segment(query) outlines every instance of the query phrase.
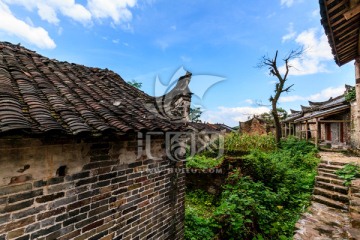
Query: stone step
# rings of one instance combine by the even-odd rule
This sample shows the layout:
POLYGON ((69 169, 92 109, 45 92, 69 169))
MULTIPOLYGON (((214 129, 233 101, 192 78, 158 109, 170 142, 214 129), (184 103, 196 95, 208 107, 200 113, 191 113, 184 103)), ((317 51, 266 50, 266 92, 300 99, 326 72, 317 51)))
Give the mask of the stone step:
POLYGON ((325 160, 321 160, 320 162, 321 164, 330 165, 336 165, 343 166, 349 163, 343 162, 338 162, 325 160))
POLYGON ((348 193, 348 187, 332 184, 331 183, 319 182, 318 181, 315 183, 315 187, 317 187, 340 193, 345 194, 347 195, 348 193))
POLYGON ((318 195, 313 195, 312 198, 313 201, 321 203, 330 207, 331 207, 344 210, 348 210, 348 206, 347 205, 343 203, 338 201, 332 200, 326 197, 318 195))
POLYGON ((325 169, 330 169, 335 170, 335 171, 343 168, 343 166, 336 165, 320 164, 319 163, 318 168, 325 169))
POLYGON ((352 197, 350 201, 350 205, 356 207, 360 207, 360 199, 356 198, 354 198, 352 197))
POLYGON ((327 177, 329 178, 342 180, 341 179, 338 175, 332 173, 320 171, 318 169, 318 175, 321 176, 327 177))
POLYGON ((360 238, 360 229, 358 228, 353 227, 353 228, 348 229, 348 239, 351 240, 359 240, 360 238))
POLYGON ((337 192, 330 191, 322 188, 319 188, 315 187, 313 191, 313 194, 316 195, 320 195, 336 201, 339 201, 344 203, 347 204, 349 203, 349 199, 348 195, 342 194, 341 194, 337 192))
POLYGON ((359 213, 360 215, 360 207, 358 206, 350 206, 350 212, 359 213))
POLYGON ((344 186, 345 181, 343 180, 338 179, 330 177, 322 176, 316 176, 316 181, 324 182, 338 185, 343 186, 344 186))
POLYGON ((360 199, 360 193, 355 193, 352 191, 353 189, 351 191, 351 197, 355 199, 360 199))
POLYGON ((318 168, 317 171, 319 172, 323 172, 335 174, 335 170, 336 171, 338 170, 323 168, 318 168))

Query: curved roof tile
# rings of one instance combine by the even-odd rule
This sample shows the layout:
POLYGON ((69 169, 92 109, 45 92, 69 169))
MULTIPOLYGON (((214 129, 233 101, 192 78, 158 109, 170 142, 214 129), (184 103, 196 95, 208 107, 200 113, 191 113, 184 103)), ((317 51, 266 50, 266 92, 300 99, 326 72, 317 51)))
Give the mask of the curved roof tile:
POLYGON ((165 131, 183 129, 183 124, 173 122, 156 114, 147 108, 146 104, 151 103, 156 104, 156 98, 150 96, 128 84, 117 74, 107 69, 94 68, 76 64, 49 59, 23 47, 5 42, 0 42, 0 133, 12 130, 25 130, 31 133, 43 133, 54 130, 58 130, 74 135, 82 133, 98 134, 111 129, 120 134, 130 131, 157 130, 165 131))

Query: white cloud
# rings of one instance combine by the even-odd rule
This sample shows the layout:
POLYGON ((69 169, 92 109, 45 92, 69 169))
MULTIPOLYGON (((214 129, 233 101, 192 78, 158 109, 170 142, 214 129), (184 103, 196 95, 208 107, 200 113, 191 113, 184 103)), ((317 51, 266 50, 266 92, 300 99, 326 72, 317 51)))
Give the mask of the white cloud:
POLYGON ((9 35, 18 37, 40 48, 49 48, 47 49, 55 48, 56 46, 55 42, 49 37, 48 32, 44 29, 40 27, 34 27, 28 23, 16 18, 9 9, 7 5, 0 1, 0 31, 2 31, 9 35))
POLYGON ((60 21, 57 15, 59 13, 83 24, 86 25, 91 23, 91 14, 83 5, 75 3, 75 0, 36 0, 38 1, 30 0, 32 1, 26 0, 4 0, 5 3, 19 5, 24 7, 28 10, 31 11, 35 9, 37 10, 37 12, 41 19, 53 24, 57 25, 60 21))
POLYGON ((175 31, 177 29, 176 25, 173 25, 169 28, 175 31))
POLYGON ((342 86, 335 87, 331 87, 324 89, 318 93, 313 94, 309 96, 302 96, 296 95, 280 97, 279 102, 285 102, 304 101, 323 101, 327 100, 331 97, 335 97, 339 96, 343 94, 345 90, 345 88, 342 84, 342 86))
MULTIPOLYGON (((304 50, 303 55, 299 58, 293 59, 288 62, 291 67, 289 75, 303 75, 314 74, 324 72, 328 72, 326 65, 326 61, 332 61, 333 57, 327 38, 325 34, 318 36, 318 29, 312 28, 302 32, 296 37, 295 42, 301 46, 304 50)), ((279 69, 283 74, 285 71, 285 66, 281 66, 279 69)))
POLYGON ((50 23, 54 24, 58 24, 60 20, 57 17, 57 15, 55 9, 46 4, 39 3, 37 7, 38 7, 38 14, 42 20, 48 21, 50 23))
POLYGON ((345 88, 342 84, 342 86, 336 87, 330 87, 323 90, 319 93, 314 94, 309 97, 308 100, 313 101, 323 101, 328 99, 331 97, 335 97, 339 96, 343 94, 345 90, 345 88))
POLYGON ((245 121, 250 117, 261 114, 265 112, 269 112, 271 110, 268 108, 263 106, 257 107, 234 107, 232 108, 220 106, 217 111, 204 111, 204 112, 201 118, 204 121, 214 123, 224 123, 230 126, 237 126, 240 120, 241 121, 245 121))
POLYGON ((88 8, 94 17, 100 19, 107 18, 111 18, 115 24, 119 24, 131 21, 132 19, 132 14, 129 8, 131 8, 135 6, 137 1, 135 0, 88 0, 88 8))
POLYGON ((245 102, 249 104, 253 104, 255 102, 251 99, 246 99, 245 102))
POLYGON ((294 4, 294 0, 281 0, 281 5, 287 5, 285 6, 290 7, 294 4))
POLYGON ((316 17, 320 17, 320 11, 321 10, 317 9, 313 11, 312 10, 311 16, 315 18, 316 17))
POLYGON ((294 30, 293 24, 294 23, 290 22, 288 27, 287 29, 288 33, 282 37, 282 42, 285 42, 289 40, 294 39, 295 35, 296 37, 296 32, 294 30))
POLYGON ((57 33, 59 34, 57 35, 62 35, 63 31, 63 28, 61 27, 59 27, 57 33))
POLYGON ((291 7, 296 3, 304 1, 302 0, 281 0, 280 3, 282 6, 291 7))
POLYGON ((54 40, 50 38, 48 33, 43 27, 34 27, 34 26, 30 18, 26 18, 26 22, 14 16, 9 7, 11 5, 18 5, 23 7, 28 11, 36 11, 41 19, 55 25, 59 26, 58 31, 58 35, 62 35, 63 29, 60 25, 59 27, 60 19, 59 14, 81 23, 85 26, 91 26, 93 17, 95 19, 111 18, 113 20, 111 24, 115 25, 119 25, 125 30, 132 31, 132 28, 129 23, 132 19, 132 14, 129 9, 136 5, 137 0, 87 0, 87 5, 88 9, 84 6, 75 2, 75 0, 0 0, 0 30, 6 34, 18 37, 41 48, 55 48, 56 46, 54 40))

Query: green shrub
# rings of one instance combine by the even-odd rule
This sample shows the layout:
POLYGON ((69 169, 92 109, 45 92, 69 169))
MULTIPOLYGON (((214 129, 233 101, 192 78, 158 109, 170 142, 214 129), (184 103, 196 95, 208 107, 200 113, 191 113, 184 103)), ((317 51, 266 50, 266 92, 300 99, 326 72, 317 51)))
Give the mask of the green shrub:
POLYGON ((208 157, 205 155, 196 155, 192 157, 188 157, 187 160, 186 167, 189 168, 207 169, 212 168, 219 166, 223 162, 224 158, 223 157, 219 158, 216 158, 208 157))
POLYGON ((187 191, 185 201, 185 240, 197 240, 199 239, 210 240, 214 238, 215 234, 218 230, 219 226, 216 222, 213 217, 213 211, 214 213, 216 203, 215 202, 214 196, 200 190, 188 192, 187 191))
POLYGON ((255 149, 265 151, 270 151, 276 149, 276 145, 274 136, 272 134, 266 135, 251 135, 235 133, 231 133, 227 135, 226 134, 224 141, 224 145, 225 151, 237 151, 248 152, 255 149))
POLYGON ((353 180, 356 178, 360 177, 360 169, 359 165, 352 163, 348 163, 350 164, 346 164, 343 168, 336 171, 335 173, 341 178, 345 180, 344 184, 345 186, 349 186, 352 180, 353 180))
POLYGON ((356 90, 354 86, 352 89, 348 91, 345 95, 345 100, 349 102, 351 102, 355 100, 356 100, 356 90))
MULTIPOLYGON (((317 167, 319 160, 316 156, 317 149, 312 145, 294 138, 290 138, 281 142, 280 148, 276 149, 275 144, 258 143, 258 148, 243 144, 237 145, 233 142, 231 146, 239 149, 246 149, 251 152, 243 158, 241 170, 234 170, 228 177, 218 202, 209 194, 199 191, 187 193, 186 198, 186 239, 252 239, 256 240, 267 239, 292 239, 295 224, 301 212, 309 205, 317 167)), ((244 136, 232 135, 230 139, 243 139, 244 136)))

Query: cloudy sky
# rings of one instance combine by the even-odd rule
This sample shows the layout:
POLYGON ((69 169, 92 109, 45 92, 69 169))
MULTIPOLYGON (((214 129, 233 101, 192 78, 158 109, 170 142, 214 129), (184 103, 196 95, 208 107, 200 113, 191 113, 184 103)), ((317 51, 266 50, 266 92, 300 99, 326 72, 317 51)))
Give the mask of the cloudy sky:
POLYGON ((269 110, 268 100, 273 91, 275 78, 269 75, 266 70, 255 68, 263 55, 273 56, 276 50, 279 50, 280 59, 288 54, 291 49, 305 48, 302 58, 293 61, 288 84, 294 84, 293 90, 281 98, 280 106, 286 109, 299 109, 301 105, 307 105, 307 101, 322 101, 343 93, 345 84, 354 85, 353 62, 339 68, 335 63, 320 21, 318 1, 308 0, 254 0, 250 1, 230 0, 56 0, 0 0, 0 40, 22 45, 50 58, 91 66, 111 69, 128 81, 135 80, 143 83, 142 90, 152 95, 159 95, 171 84, 173 79, 189 71, 193 73, 191 88, 194 93, 194 105, 203 107, 204 113, 202 117, 203 121, 220 122, 233 126, 253 115, 269 110))

